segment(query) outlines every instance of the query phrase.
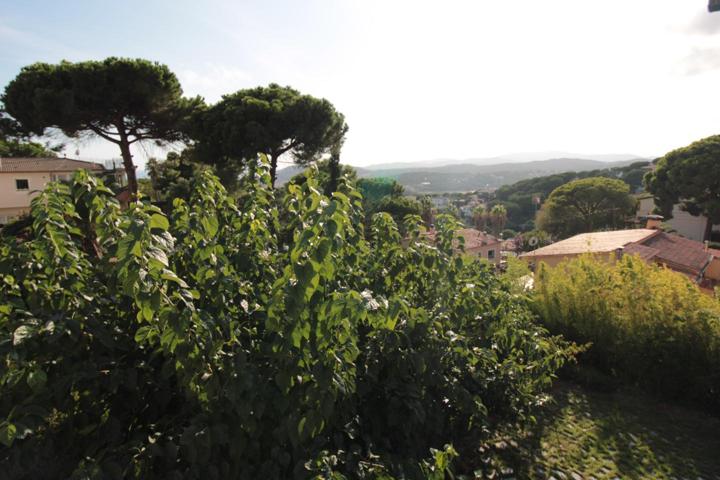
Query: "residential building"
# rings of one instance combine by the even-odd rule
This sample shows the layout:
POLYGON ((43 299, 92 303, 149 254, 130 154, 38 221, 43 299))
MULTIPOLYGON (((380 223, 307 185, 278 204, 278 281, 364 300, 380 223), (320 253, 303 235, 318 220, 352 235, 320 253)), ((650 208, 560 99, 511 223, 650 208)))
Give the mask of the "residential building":
POLYGON ((536 264, 543 262, 550 266, 554 266, 564 260, 586 254, 591 254, 604 261, 613 262, 625 255, 637 255, 645 261, 663 265, 687 276, 703 288, 709 290, 720 282, 720 251, 708 248, 706 244, 677 235, 664 232, 656 228, 660 222, 651 218, 647 223, 650 228, 588 233, 578 235, 520 255, 521 258, 530 263, 536 264))
MULTIPOLYGON (((701 242, 710 239, 711 231, 720 229, 720 226, 712 226, 708 218, 703 215, 695 216, 681 209, 679 205, 675 205, 672 212, 672 218, 664 222, 671 227, 676 233, 684 237, 701 242)), ((637 197, 638 201, 638 208, 636 216, 638 222, 643 222, 648 216, 652 214, 655 207, 653 196, 650 194, 642 194, 637 197)))
POLYGON ((97 175, 106 173, 106 169, 101 164, 65 158, 0 158, 0 226, 5 224, 28 212, 31 200, 41 192, 48 182, 70 180, 74 172, 80 169, 86 169, 97 175))
MULTIPOLYGON (((485 259, 494 264, 499 264, 501 260, 502 241, 491 235, 473 228, 466 228, 455 231, 455 236, 464 238, 464 254, 474 256, 485 259)), ((421 236, 430 242, 434 244, 436 236, 436 232, 434 228, 422 233, 421 236)), ((456 252, 460 253, 458 240, 455 244, 457 247, 456 252)))

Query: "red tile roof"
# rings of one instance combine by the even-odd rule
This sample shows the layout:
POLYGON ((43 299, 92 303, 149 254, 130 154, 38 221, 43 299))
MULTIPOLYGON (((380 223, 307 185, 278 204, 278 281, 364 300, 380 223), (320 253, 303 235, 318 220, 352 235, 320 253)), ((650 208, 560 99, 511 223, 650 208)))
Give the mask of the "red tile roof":
MULTIPOLYGON (((455 237, 462 237, 464 240, 464 246, 465 250, 468 250, 485 246, 497 244, 501 244, 501 241, 495 237, 491 235, 472 228, 467 228, 463 229, 455 230, 455 237)), ((429 242, 434 242, 436 237, 436 230, 430 230, 421 233, 421 237, 426 238, 429 242)), ((457 240, 455 240, 455 244, 457 247, 457 240)))
POLYGON ((622 249, 623 254, 638 255, 646 261, 652 261, 667 265, 671 269, 696 277, 701 273, 714 256, 720 257, 720 250, 706 249, 705 244, 676 235, 649 229, 636 229, 605 232, 596 232, 581 234, 533 251, 521 254, 521 257, 564 256, 575 255, 583 253, 593 253, 610 252, 615 250, 622 249))
POLYGON ((692 240, 676 235, 661 232, 661 233, 646 239, 640 242, 643 246, 658 250, 658 253, 652 258, 656 261, 666 264, 673 269, 685 271, 694 274, 699 274, 707 265, 712 260, 712 255, 705 247, 703 243, 692 240))
POLYGON ((8 158, 0 157, 0 173, 39 172, 73 172, 77 170, 84 169, 95 171, 101 171, 105 170, 103 165, 97 163, 66 158, 43 157, 41 158, 28 157, 8 158))
POLYGON ((649 260, 656 256, 660 253, 660 250, 642 245, 637 243, 632 243, 625 246, 622 251, 624 255, 637 255, 644 260, 649 260))

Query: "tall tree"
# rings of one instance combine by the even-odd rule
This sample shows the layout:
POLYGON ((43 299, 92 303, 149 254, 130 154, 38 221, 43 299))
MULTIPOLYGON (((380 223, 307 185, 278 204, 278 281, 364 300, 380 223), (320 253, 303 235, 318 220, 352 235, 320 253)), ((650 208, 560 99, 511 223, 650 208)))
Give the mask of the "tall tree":
POLYGON ((8 113, 18 121, 24 130, 41 135, 51 128, 59 129, 70 138, 90 134, 118 145, 128 179, 128 186, 132 193, 137 193, 136 174, 131 152, 131 145, 145 141, 161 143, 184 139, 182 124, 189 114, 201 106, 203 101, 199 97, 188 99, 183 97, 179 81, 167 66, 146 60, 110 57, 102 61, 89 61, 74 63, 64 61, 58 64, 37 63, 23 68, 17 77, 8 84, 2 98, 8 113))
POLYGON ((656 169, 645 176, 646 189, 654 195, 656 205, 661 214, 668 218, 672 218, 672 212, 674 204, 680 204, 681 208, 694 215, 702 214, 708 217, 712 224, 720 223, 720 135, 716 135, 695 142, 686 147, 674 150, 668 153, 657 162, 656 169))
POLYGON ((486 228, 487 224, 487 213, 486 209, 484 205, 477 205, 472 212, 473 217, 473 221, 475 228, 482 231, 486 228))
POLYGON ((537 222, 538 228, 558 237, 563 238, 576 234, 601 229, 624 227, 625 220, 634 214, 637 201, 629 194, 629 186, 621 180, 612 179, 601 177, 593 177, 584 179, 572 181, 555 189, 550 195, 538 215, 537 222))
POLYGON ((500 204, 496 204, 491 208, 490 213, 490 219, 492 227, 493 234, 498 235, 504 228, 507 221, 507 210, 504 205, 500 204))
POLYGON ((297 164, 305 165, 319 159, 325 154, 329 154, 333 160, 329 165, 335 172, 335 182, 337 178, 340 151, 347 128, 344 118, 329 101, 303 94, 292 88, 272 84, 268 86, 242 90, 226 96, 219 102, 198 115, 193 134, 197 142, 196 148, 202 160, 212 164, 226 164, 240 173, 244 161, 262 152, 269 157, 271 165, 271 179, 274 186, 279 156, 289 153, 297 164))

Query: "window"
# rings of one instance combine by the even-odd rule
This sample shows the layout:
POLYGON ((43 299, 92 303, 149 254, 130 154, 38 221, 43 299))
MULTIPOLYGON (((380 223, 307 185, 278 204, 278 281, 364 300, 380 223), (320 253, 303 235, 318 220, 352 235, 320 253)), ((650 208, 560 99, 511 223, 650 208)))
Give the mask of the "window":
POLYGON ((16 189, 19 190, 28 190, 29 188, 29 180, 27 179, 16 179, 16 189))
POLYGON ((488 259, 493 259, 495 258, 495 254, 494 250, 488 250, 488 259))

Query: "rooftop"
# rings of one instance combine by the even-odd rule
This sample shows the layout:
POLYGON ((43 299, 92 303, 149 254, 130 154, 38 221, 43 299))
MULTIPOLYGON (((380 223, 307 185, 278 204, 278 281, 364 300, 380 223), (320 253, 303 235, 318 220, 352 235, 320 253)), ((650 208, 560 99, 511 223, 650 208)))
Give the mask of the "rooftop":
POLYGON ((547 256, 556 255, 569 255, 587 253, 598 253, 611 252, 624 247, 628 244, 639 242, 651 236, 659 233, 659 230, 649 229, 632 229, 625 230, 598 232, 580 234, 521 255, 523 257, 547 256))
MULTIPOLYGON (((454 231, 456 237, 462 237, 464 240, 464 247, 466 250, 499 243, 502 241, 491 235, 473 228, 465 228, 454 231)), ((436 230, 430 230, 422 233, 421 235, 426 238, 431 242, 435 242, 436 230)))
POLYGON ((8 158, 0 157, 0 173, 40 172, 72 172, 81 169, 85 169, 93 171, 101 171, 105 170, 104 166, 98 163, 66 158, 43 157, 36 158, 30 157, 8 158))
MULTIPOLYGON (((654 249, 659 252, 652 258, 673 268, 679 270, 694 274, 699 274, 702 270, 710 261, 713 255, 710 251, 705 249, 705 244, 676 235, 661 232, 660 234, 647 239, 642 242, 646 248, 654 249)), ((626 248, 623 253, 628 253, 626 248)))

